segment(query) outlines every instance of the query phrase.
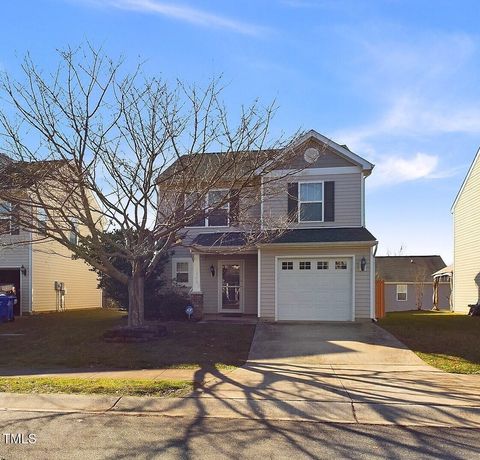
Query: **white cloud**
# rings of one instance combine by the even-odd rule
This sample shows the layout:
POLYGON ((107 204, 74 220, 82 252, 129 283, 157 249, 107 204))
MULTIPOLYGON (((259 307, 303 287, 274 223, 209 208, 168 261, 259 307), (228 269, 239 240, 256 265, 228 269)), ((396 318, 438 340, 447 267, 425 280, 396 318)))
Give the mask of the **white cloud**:
POLYGON ((131 11, 156 14, 204 27, 211 27, 228 30, 245 35, 258 36, 268 32, 266 28, 247 23, 188 6, 169 3, 157 0, 76 0, 82 3, 104 7, 109 7, 131 11))
POLYGON ((370 186, 375 187, 391 185, 422 179, 429 179, 445 177, 446 172, 441 174, 438 170, 439 162, 439 156, 423 153, 417 153, 412 156, 390 155, 378 159, 375 168, 375 172, 369 182, 370 186))
POLYGON ((469 134, 480 134, 480 107, 455 106, 445 103, 437 103, 425 100, 420 97, 403 95, 397 98, 383 116, 373 122, 349 129, 337 132, 334 136, 353 147, 365 147, 364 144, 382 136, 407 138, 412 137, 416 138, 428 136, 452 133, 469 134))

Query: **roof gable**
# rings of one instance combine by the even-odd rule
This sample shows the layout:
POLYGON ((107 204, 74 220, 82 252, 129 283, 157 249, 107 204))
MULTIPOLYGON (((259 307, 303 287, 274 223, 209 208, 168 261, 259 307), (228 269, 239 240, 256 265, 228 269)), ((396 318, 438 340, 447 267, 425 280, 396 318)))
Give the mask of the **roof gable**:
POLYGON ((451 212, 453 213, 458 202, 468 182, 470 177, 477 166, 480 167, 480 149, 479 147, 476 154, 461 186, 456 196, 452 206, 451 208, 451 212))
POLYGON ((300 145, 310 140, 314 139, 326 146, 331 151, 332 151, 352 164, 361 167, 364 172, 369 175, 374 167, 374 165, 365 159, 351 151, 345 145, 341 145, 326 137, 314 130, 310 130, 305 134, 297 139, 296 144, 300 145))

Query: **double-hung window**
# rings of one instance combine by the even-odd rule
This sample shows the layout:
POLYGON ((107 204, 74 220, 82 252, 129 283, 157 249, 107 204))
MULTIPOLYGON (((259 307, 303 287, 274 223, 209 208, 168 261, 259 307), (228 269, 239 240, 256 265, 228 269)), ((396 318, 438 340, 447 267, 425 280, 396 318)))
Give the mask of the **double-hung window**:
POLYGON ((299 183, 299 198, 298 202, 299 222, 323 222, 323 182, 307 182, 305 183, 299 183))
POLYGON ((0 204, 0 234, 5 234, 18 235, 20 230, 20 224, 19 220, 20 216, 20 210, 18 205, 13 205, 9 202, 4 202, 0 204))
POLYGON ((229 208, 230 206, 227 198, 228 196, 228 190, 213 190, 208 192, 208 198, 207 196, 208 206, 209 210, 207 218, 207 226, 214 227, 227 227, 229 224, 229 208))
POLYGON ((185 197, 185 210, 187 217, 192 218, 192 222, 187 223, 189 227, 229 227, 230 202, 227 200, 228 190, 221 190, 210 190, 204 198, 197 192, 188 193, 185 197))
POLYGON ((70 221, 70 227, 69 240, 71 244, 76 245, 78 244, 78 232, 79 228, 78 219, 74 218, 73 217, 70 221))
POLYGON ((397 284, 396 287, 396 293, 397 301, 407 301, 407 285, 405 284, 397 284))
POLYGON ((45 235, 47 227, 48 217, 46 210, 43 208, 39 208, 37 211, 37 221, 38 231, 40 234, 45 235))
POLYGON ((191 286, 192 282, 191 278, 192 274, 191 265, 191 259, 185 258, 172 258, 172 273, 175 284, 182 286, 191 286))

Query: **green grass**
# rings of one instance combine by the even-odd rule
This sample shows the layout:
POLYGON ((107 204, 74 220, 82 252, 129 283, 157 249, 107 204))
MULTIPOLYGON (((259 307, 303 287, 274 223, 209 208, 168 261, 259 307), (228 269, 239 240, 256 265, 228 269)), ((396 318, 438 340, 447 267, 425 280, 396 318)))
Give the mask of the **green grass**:
POLYGON ((166 323, 169 335, 154 342, 144 343, 105 343, 101 336, 106 329, 126 324, 126 314, 118 311, 99 309, 87 311, 69 311, 61 313, 50 313, 18 318, 15 322, 0 324, 0 375, 2 368, 27 369, 91 368, 106 369, 181 368, 201 368, 207 370, 214 368, 230 369, 241 365, 246 361, 255 327, 247 324, 174 322, 166 323), (23 334, 12 336, 2 334, 23 334))
POLYGON ((193 383, 182 381, 134 379, 95 379, 44 377, 35 378, 17 377, 9 377, 7 378, 0 378, 0 392, 29 393, 57 393, 80 394, 105 394, 123 396, 123 395, 146 396, 160 396, 164 397, 183 396, 193 388, 193 383))
POLYGON ((469 374, 480 374, 480 317, 474 317, 446 312, 409 311, 390 313, 384 318, 379 321, 379 325, 386 329, 411 349, 422 359, 429 364, 447 372, 469 374))

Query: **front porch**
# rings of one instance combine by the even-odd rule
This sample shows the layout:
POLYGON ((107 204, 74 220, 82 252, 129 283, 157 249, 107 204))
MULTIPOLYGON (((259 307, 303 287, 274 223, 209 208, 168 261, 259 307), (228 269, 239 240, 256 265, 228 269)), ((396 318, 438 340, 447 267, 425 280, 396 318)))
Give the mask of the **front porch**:
POLYGON ((252 322, 256 322, 258 315, 258 257, 256 251, 240 252, 202 252, 192 251, 193 259, 193 281, 191 295, 195 318, 209 321, 252 322))

